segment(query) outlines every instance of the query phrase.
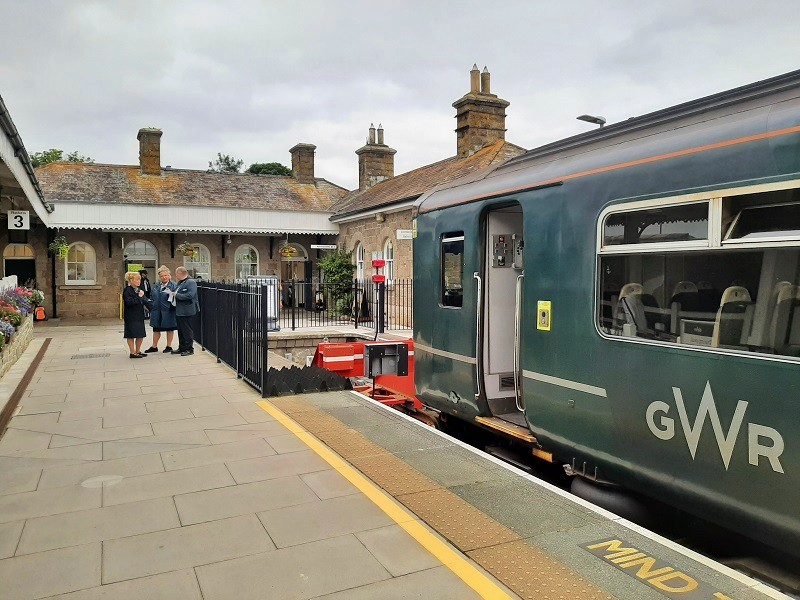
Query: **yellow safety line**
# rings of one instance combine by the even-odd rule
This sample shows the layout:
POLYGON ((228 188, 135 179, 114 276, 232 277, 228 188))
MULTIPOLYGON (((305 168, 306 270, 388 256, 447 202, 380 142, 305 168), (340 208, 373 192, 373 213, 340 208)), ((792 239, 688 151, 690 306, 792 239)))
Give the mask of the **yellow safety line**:
POLYGON ((389 495, 318 440, 287 415, 268 402, 260 401, 256 404, 264 410, 305 443, 332 467, 349 481, 420 544, 483 598, 493 600, 513 599, 513 598, 465 558, 436 536, 419 522, 416 517, 389 495))

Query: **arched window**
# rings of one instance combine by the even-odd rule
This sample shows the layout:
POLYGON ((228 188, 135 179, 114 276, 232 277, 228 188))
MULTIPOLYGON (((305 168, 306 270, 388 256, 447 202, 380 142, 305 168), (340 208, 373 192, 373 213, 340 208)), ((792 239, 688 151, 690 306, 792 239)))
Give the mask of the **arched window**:
POLYGON ((159 265, 158 256, 158 251, 152 243, 144 240, 136 240, 126 245, 124 251, 125 265, 126 271, 132 270, 149 269, 151 276, 154 276, 155 272, 159 265))
POLYGON ((184 256, 184 266, 192 277, 196 279, 200 278, 207 281, 211 279, 211 262, 210 253, 207 247, 202 244, 193 244, 194 252, 194 256, 184 256))
POLYGON ((65 261, 65 284, 92 285, 96 283, 96 259, 95 252, 92 246, 83 242, 75 242, 69 246, 68 252, 65 261))
POLYGON ((364 268, 365 266, 365 249, 363 245, 359 242, 356 246, 354 254, 356 262, 356 270, 355 275, 356 279, 361 280, 364 278, 365 274, 364 268))
POLYGON ((386 263, 385 266, 384 273, 386 277, 387 283, 391 283, 395 277, 394 272, 394 247, 391 239, 389 237, 384 244, 383 256, 386 263))
POLYGON ((235 279, 245 279, 249 276, 259 276, 259 256, 257 251, 252 245, 243 245, 238 247, 235 253, 235 279))

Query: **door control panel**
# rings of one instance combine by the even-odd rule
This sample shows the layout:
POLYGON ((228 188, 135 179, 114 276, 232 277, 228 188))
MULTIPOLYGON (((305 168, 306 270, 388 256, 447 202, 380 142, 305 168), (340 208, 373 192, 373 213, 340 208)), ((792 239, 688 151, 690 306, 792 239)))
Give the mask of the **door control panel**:
POLYGON ((512 253, 512 234, 494 234, 492 238, 493 251, 492 256, 492 267, 499 268, 511 267, 513 258, 512 253))
POLYGON ((523 270, 523 261, 524 241, 521 234, 512 234, 512 246, 513 268, 516 270, 523 270))

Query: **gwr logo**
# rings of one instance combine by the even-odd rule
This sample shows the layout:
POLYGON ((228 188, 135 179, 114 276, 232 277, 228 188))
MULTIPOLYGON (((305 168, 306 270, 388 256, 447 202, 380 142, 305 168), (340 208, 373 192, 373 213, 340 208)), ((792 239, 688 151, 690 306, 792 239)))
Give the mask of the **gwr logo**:
MULTIPOLYGON (((709 382, 707 382, 693 425, 690 422, 680 388, 672 387, 680 423, 691 455, 694 460, 706 417, 710 420, 713 432, 726 470, 728 469, 731 458, 744 418, 748 402, 738 401, 727 434, 723 429, 709 382)), ((747 423, 748 447, 748 457, 750 465, 759 466, 759 456, 766 457, 773 471, 780 473, 785 473, 779 459, 784 449, 784 442, 780 433, 773 428, 755 423, 747 423), (765 444, 761 440, 771 440, 771 444, 765 444)), ((671 440, 675 435, 675 420, 668 416, 671 408, 666 402, 657 401, 650 404, 646 411, 646 422, 653 435, 662 440, 671 440)))
POLYGON ((720 600, 732 600, 728 596, 720 592, 715 592, 709 587, 689 575, 670 566, 663 565, 656 569, 657 559, 618 539, 611 539, 596 542, 583 546, 588 551, 627 573, 648 584, 665 595, 675 595, 686 599, 713 598, 720 600), (635 572, 627 570, 638 567, 635 572))

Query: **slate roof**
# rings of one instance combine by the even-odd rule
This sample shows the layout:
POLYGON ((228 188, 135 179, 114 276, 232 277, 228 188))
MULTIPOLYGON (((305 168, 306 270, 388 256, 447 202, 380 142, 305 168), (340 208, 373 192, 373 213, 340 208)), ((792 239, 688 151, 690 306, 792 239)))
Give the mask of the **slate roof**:
POLYGON ((428 165, 413 170, 384 181, 362 191, 358 190, 349 193, 333 205, 332 209, 334 213, 332 220, 343 217, 405 201, 416 199, 424 192, 436 186, 476 172, 490 166, 495 166, 524 153, 525 149, 500 139, 466 158, 453 157, 428 165))
POLYGON ((46 200, 55 204, 63 202, 158 205, 180 206, 184 205, 218 207, 321 212, 330 212, 332 204, 346 194, 347 190, 324 179, 315 179, 314 183, 302 184, 290 176, 236 174, 177 169, 163 170, 161 176, 142 175, 139 166, 57 162, 35 169, 46 200))

